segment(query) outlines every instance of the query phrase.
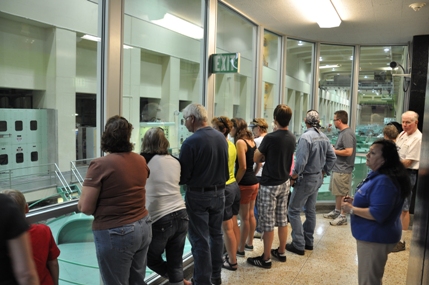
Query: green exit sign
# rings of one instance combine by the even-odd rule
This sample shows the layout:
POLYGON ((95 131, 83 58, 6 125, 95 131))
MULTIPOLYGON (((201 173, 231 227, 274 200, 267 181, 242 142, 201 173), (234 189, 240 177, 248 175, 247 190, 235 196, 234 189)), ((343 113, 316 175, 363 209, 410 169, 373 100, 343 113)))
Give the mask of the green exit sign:
POLYGON ((211 72, 214 73, 238 73, 240 69, 240 53, 226 53, 222 54, 213 54, 211 57, 211 72))

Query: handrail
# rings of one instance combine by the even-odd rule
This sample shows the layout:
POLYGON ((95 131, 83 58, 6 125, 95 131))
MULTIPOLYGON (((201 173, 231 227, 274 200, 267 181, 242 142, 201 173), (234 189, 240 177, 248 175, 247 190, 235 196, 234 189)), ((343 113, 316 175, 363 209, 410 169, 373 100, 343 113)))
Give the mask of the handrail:
POLYGON ((71 161, 71 170, 74 175, 81 186, 83 186, 83 180, 84 180, 80 173, 79 172, 74 162, 75 161, 71 161))
POLYGON ((62 173, 57 164, 55 162, 55 166, 57 170, 55 172, 60 182, 65 190, 64 194, 65 193, 67 197, 67 198, 71 200, 73 198, 72 195, 73 192, 70 186, 65 178, 62 173))

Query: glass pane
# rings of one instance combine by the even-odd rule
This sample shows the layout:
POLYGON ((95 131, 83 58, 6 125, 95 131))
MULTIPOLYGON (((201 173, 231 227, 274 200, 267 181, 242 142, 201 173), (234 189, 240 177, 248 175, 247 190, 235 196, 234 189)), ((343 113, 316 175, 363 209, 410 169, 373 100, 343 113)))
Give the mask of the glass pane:
POLYGON ((312 100, 312 83, 313 77, 314 47, 313 43, 292 39, 287 39, 286 71, 285 86, 285 99, 282 101, 293 109, 293 115, 288 129, 293 132, 298 139, 302 132, 306 129, 303 120, 305 117, 306 113, 310 108, 312 100))
POLYGON ((22 5, 21 1, 5 0, 2 4, 0 16, 0 98, 0 136, 2 140, 0 151, 2 158, 0 165, 0 189, 12 188, 22 191, 27 198, 33 209, 45 205, 63 201, 61 193, 69 185, 80 185, 75 176, 71 172, 70 163, 76 160, 79 130, 77 128, 80 118, 76 109, 76 93, 97 94, 97 39, 89 40, 83 38, 84 35, 98 36, 98 1, 77 0, 69 3, 43 0, 22 5), (55 176, 55 171, 60 174, 62 182, 55 176))
POLYGON ((333 124, 334 112, 340 110, 345 110, 349 115, 349 126, 351 121, 350 114, 351 91, 353 63, 353 57, 354 47, 350 46, 328 45, 321 45, 320 49, 319 68, 319 111, 322 129, 330 138, 333 145, 336 140, 338 133, 333 124))
POLYGON ((236 117, 243 118, 247 123, 253 119, 255 106, 254 103, 254 94, 256 43, 256 31, 257 27, 246 19, 219 3, 218 8, 217 23, 216 46, 216 53, 240 53, 240 66, 239 73, 215 74, 215 116, 226 116, 230 118, 236 117))
MULTIPOLYGON (((274 108, 280 103, 279 93, 280 95, 280 82, 281 50, 281 37, 273 33, 264 30, 263 56, 262 85, 263 103, 261 107, 263 117, 267 122, 271 122, 273 119, 273 114, 274 108)), ((272 124, 268 124, 269 128, 268 131, 272 131, 272 124)))
POLYGON ((173 154, 177 154, 182 142, 189 134, 186 128, 181 125, 183 116, 180 115, 181 110, 192 102, 202 102, 202 82, 204 37, 204 17, 202 13, 205 1, 199 0, 189 0, 183 1, 167 0, 165 1, 125 1, 123 71, 124 78, 123 89, 123 114, 134 126, 131 140, 135 143, 134 152, 140 152, 141 141, 147 129, 153 127, 162 127, 169 141, 173 154))
POLYGON ((399 75, 404 73, 400 66, 393 71, 389 63, 395 62, 405 68, 407 65, 407 58, 408 48, 405 46, 379 46, 375 47, 361 47, 360 51, 359 74, 359 82, 356 131, 357 141, 357 152, 366 153, 374 140, 383 137, 383 129, 386 124, 392 121, 401 122, 401 117, 405 93, 409 87, 410 79, 399 75))

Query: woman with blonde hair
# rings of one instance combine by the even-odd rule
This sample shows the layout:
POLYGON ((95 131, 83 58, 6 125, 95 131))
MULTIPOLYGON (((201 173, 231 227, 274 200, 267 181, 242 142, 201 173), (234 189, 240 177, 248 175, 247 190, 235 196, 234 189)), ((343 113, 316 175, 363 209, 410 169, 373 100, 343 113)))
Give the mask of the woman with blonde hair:
POLYGON ((253 158, 255 150, 257 149, 252 134, 248 129, 246 121, 240 118, 232 118, 233 128, 231 131, 231 136, 233 137, 236 144, 237 152, 236 175, 236 179, 240 189, 241 195, 240 206, 241 236, 238 248, 237 255, 244 257, 245 255, 244 251, 253 251, 253 237, 256 226, 256 222, 254 214, 254 208, 259 186, 259 183, 253 170, 253 158))

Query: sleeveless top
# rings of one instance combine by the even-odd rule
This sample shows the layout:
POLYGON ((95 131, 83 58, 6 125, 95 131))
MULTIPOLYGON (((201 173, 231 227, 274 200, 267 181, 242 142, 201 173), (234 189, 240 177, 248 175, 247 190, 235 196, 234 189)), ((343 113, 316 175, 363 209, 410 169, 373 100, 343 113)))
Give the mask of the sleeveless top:
MULTIPOLYGON (((259 183, 259 182, 253 170, 253 160, 254 154, 257 148, 256 145, 252 147, 248 144, 246 140, 242 140, 246 143, 247 147, 247 150, 245 154, 246 156, 246 170, 239 184, 240 185, 253 185, 259 183)), ((238 159, 236 162, 236 173, 239 166, 238 163, 238 159)))

